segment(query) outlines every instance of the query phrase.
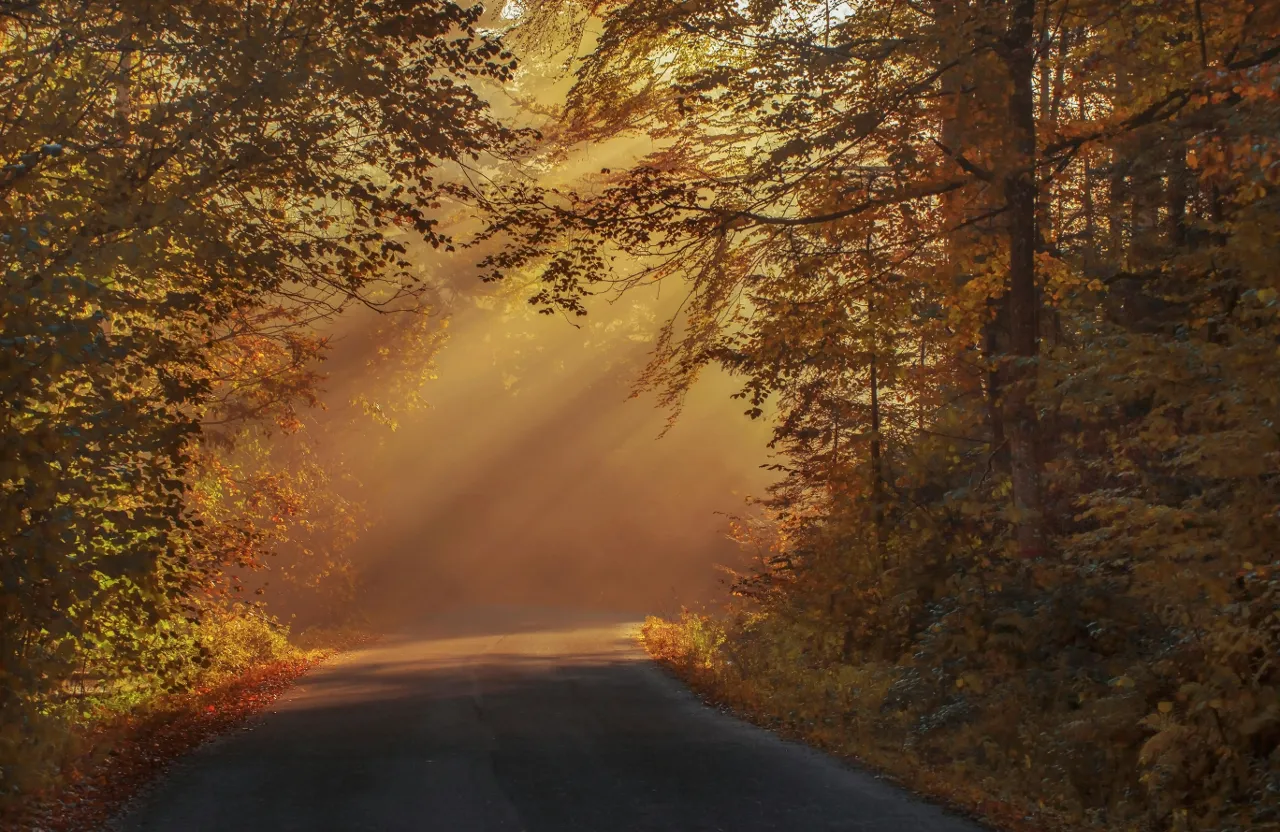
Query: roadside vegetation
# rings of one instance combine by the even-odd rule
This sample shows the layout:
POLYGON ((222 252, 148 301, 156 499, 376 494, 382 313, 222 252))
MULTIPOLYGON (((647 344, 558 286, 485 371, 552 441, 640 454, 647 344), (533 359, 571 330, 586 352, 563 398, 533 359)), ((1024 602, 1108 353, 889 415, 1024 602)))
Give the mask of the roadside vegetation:
POLYGON ((507 207, 494 232, 517 240, 488 262, 494 274, 535 273, 547 307, 578 313, 589 294, 661 279, 687 295, 644 380, 677 406, 702 369, 717 364, 738 375, 748 416, 774 419, 777 484, 739 524, 759 566, 735 577, 736 602, 724 612, 648 625, 648 646, 722 701, 970 805, 989 798, 1038 823, 1107 830, 1280 829, 1280 271, 1280 4, 1247 0, 1124 2, 1081 0, 925 0, 921 2, 551 0, 529 4, 525 35, 561 52, 575 79, 558 133, 564 147, 642 139, 643 157, 567 188, 535 183, 494 197, 507 207))
POLYGON ((184 622, 175 638, 179 649, 196 658, 176 668, 155 657, 143 666, 156 668, 143 674, 92 685, 81 684, 46 710, 39 726, 47 733, 31 744, 17 772, 27 777, 0 809, 0 822, 7 828, 35 828, 55 832, 96 831, 175 760, 212 738, 237 727, 267 707, 298 677, 337 654, 374 643, 379 637, 355 617, 338 626, 311 626, 295 634, 272 617, 251 607, 204 608, 199 619, 184 622))
POLYGON ((45 732, 28 745, 21 766, 14 769, 22 778, 0 812, 5 827, 77 830, 96 828, 170 761, 265 706, 294 678, 328 655, 324 650, 303 650, 291 644, 284 629, 267 618, 239 611, 206 614, 201 621, 187 624, 180 636, 189 652, 202 658, 186 664, 179 672, 156 670, 147 674, 78 688, 46 709, 38 726, 45 732))
MULTIPOLYGON (((0 2, 0 401, 0 806, 0 812, 21 809, 35 794, 56 791, 114 737, 128 747, 134 726, 173 716, 259 679, 288 677, 313 661, 257 604, 266 588, 336 627, 346 621, 359 581, 345 551, 366 525, 366 513, 329 431, 344 418, 394 429, 397 411, 413 405, 444 331, 408 248, 449 247, 437 225, 443 189, 461 170, 514 143, 467 82, 508 78, 512 59, 479 28, 481 11, 446 2, 222 0, 0 2), (326 396, 320 363, 353 309, 363 312, 362 387, 345 399, 326 396), (321 423, 311 416, 326 404, 338 414, 321 423)), ((313 645, 342 635, 334 631, 302 639, 313 645)))

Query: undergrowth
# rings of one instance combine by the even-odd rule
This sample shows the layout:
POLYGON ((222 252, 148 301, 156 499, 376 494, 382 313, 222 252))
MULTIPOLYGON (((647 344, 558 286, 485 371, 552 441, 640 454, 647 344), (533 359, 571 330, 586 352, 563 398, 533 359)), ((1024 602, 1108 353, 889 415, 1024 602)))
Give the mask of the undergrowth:
MULTIPOLYGON (((1009 830, 1273 830, 1280 827, 1275 755, 1250 758, 1250 751, 1266 739, 1241 734, 1266 730, 1266 712, 1246 726, 1230 726, 1229 702, 1200 703, 1195 685, 1170 691, 1168 681, 1150 673, 1090 680, 1079 677, 1101 669, 1082 667, 1081 657, 1063 655, 1059 663, 1017 673, 983 673, 980 659, 940 661, 931 644, 892 658, 842 657, 844 636, 781 612, 736 608, 715 617, 686 611, 677 621, 649 617, 641 631, 646 650, 708 698, 755 722, 877 769, 902 784, 1009 830), (1213 708, 1217 735, 1197 724, 1213 708)), ((1032 627, 1005 622, 1011 632, 1032 627)))
MULTIPOLYGON (((372 638, 361 628, 310 629, 292 638, 287 627, 251 607, 207 609, 199 620, 162 621, 139 664, 156 670, 106 684, 94 678, 93 662, 59 692, 33 704, 11 732, 0 740, 0 820, 15 817, 75 789, 89 771, 100 770, 104 759, 124 753, 142 737, 157 733, 168 738, 156 752, 163 758, 181 753, 215 727, 227 724, 231 714, 252 712, 262 693, 244 693, 265 687, 282 689, 287 682, 330 654, 366 643, 372 638), (197 726, 184 725, 189 716, 196 718, 197 726), (184 668, 180 673, 165 670, 174 666, 184 668)), ((117 655, 96 656, 100 662, 120 661, 117 655)))

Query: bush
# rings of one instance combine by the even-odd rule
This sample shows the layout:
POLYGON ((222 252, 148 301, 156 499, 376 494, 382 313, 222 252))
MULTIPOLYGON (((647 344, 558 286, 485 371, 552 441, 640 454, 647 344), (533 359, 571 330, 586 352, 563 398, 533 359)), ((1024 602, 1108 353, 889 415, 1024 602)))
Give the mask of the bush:
POLYGON ((164 620, 143 631, 126 631, 122 626, 115 639, 103 642, 85 656, 81 670, 57 691, 21 703, 22 713, 9 713, 0 723, 0 812, 25 796, 56 786, 65 768, 92 746, 95 728, 127 714, 140 714, 164 705, 169 696, 216 685, 270 664, 301 659, 305 653, 289 641, 287 628, 255 609, 236 606, 216 606, 206 609, 197 622, 178 615, 164 620))
POLYGON ((856 504, 789 528, 790 559, 772 561, 739 585, 739 599, 716 617, 686 613, 677 621, 646 621, 643 638, 649 651, 706 692, 764 722, 837 752, 857 756, 925 790, 976 807, 1005 806, 1013 818, 1033 814, 1041 825, 1074 830, 1265 830, 1280 817, 1280 569, 1254 563, 1240 572, 1202 572, 1184 604, 1170 604, 1189 569, 1156 572, 1156 558, 1138 568, 1098 547, 1056 560, 1027 561, 1003 556, 995 508, 938 504, 914 522, 894 522, 880 539, 869 533, 856 504), (972 533, 988 522, 995 533, 972 533))
POLYGON ((300 658, 302 652, 289 641, 287 629, 272 619, 257 613, 223 612, 209 617, 197 626, 197 639, 208 657, 202 681, 212 681, 240 674, 253 668, 276 662, 300 658))

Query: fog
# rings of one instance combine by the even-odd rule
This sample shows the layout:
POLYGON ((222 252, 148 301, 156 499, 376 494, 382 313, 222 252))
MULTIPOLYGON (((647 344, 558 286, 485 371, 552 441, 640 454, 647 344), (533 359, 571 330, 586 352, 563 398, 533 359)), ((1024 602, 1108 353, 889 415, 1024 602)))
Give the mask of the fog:
POLYGON ((340 403, 368 389, 367 358, 379 344, 369 334, 375 316, 357 314, 336 339, 326 366, 331 411, 316 418, 332 422, 325 435, 329 453, 360 483, 353 495, 368 507, 372 524, 350 553, 362 580, 362 612, 383 627, 457 605, 515 604, 635 612, 671 612, 710 601, 726 589, 719 565, 740 565, 744 556, 728 535, 728 514, 743 512, 747 495, 760 494, 771 477, 763 469, 769 425, 744 417, 745 406, 729 397, 736 384, 724 375, 710 374, 693 389, 675 423, 651 395, 632 396, 637 375, 649 358, 653 337, 675 298, 669 287, 593 303, 587 318, 539 315, 524 301, 525 289, 483 286, 472 268, 425 253, 424 273, 436 276, 439 301, 432 327, 444 327, 448 339, 434 357, 435 375, 420 391, 428 408, 403 416, 395 431, 352 416, 340 403))
MULTIPOLYGON (((328 454, 360 483, 353 496, 368 507, 372 524, 350 553, 362 583, 362 611, 377 623, 389 625, 454 605, 517 604, 634 612, 670 612, 714 601, 725 589, 725 576, 716 566, 741 566, 745 554, 728 537, 728 515, 744 512, 748 495, 760 495, 774 476, 763 470, 770 426, 743 416, 746 405, 730 398, 735 382, 712 371, 693 388, 674 424, 652 395, 631 395, 659 328, 678 305, 682 287, 667 284, 594 300, 585 319, 539 314, 527 304, 531 286, 482 284, 475 264, 481 253, 465 249, 449 256, 421 246, 410 250, 427 286, 435 322, 448 336, 434 358, 436 376, 419 391, 429 407, 400 417, 395 432, 352 417, 349 402, 360 391, 377 398, 382 380, 368 378, 368 357, 382 345, 371 333, 377 316, 355 313, 341 322, 325 369, 330 412, 320 416, 328 454)), ((516 104, 515 97, 550 112, 568 88, 569 76, 526 69, 515 85, 487 93, 498 114, 512 124, 555 130, 516 104)), ((621 167, 654 148, 651 140, 633 138, 564 150, 538 175, 544 184, 572 182, 579 172, 621 167)), ((463 208, 450 222, 475 228, 475 215, 463 208)))
POLYGON ((689 404, 675 428, 659 439, 666 418, 650 401, 626 399, 633 364, 604 368, 607 356, 591 352, 560 320, 543 319, 544 352, 514 387, 505 387, 501 362, 491 361, 485 336, 502 323, 480 313, 439 357, 440 377, 430 394, 433 410, 396 433, 392 467, 364 476, 383 517, 365 544, 370 596, 402 613, 419 606, 455 602, 513 602, 645 610, 667 608, 705 598, 715 587, 715 564, 737 561, 736 545, 726 539, 726 519, 715 512, 741 511, 744 496, 762 486, 760 441, 726 396, 726 384, 706 383, 689 404))

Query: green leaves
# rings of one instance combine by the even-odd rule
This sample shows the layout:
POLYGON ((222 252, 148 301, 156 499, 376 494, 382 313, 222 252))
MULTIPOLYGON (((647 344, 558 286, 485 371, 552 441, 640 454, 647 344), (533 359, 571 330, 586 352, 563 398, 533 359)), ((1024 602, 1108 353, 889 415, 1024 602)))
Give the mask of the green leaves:
MULTIPOLYGON (((177 680, 189 655, 144 650, 164 627, 215 597, 226 566, 243 559, 257 532, 199 525, 202 506, 192 488, 208 461, 202 443, 231 439, 245 426, 267 421, 292 430, 299 409, 315 404, 324 342, 311 327, 354 303, 395 310, 416 307, 422 287, 410 270, 404 244, 385 235, 394 228, 436 245, 447 242, 435 229, 440 182, 455 174, 452 163, 501 151, 517 137, 491 120, 481 99, 460 78, 508 79, 511 60, 499 43, 477 31, 480 9, 451 3, 350 0, 283 7, 276 1, 126 4, 53 0, 13 13, 0 42, 7 107, 0 119, 0 239, 0 395, 6 403, 0 423, 0 670, 15 682, 0 686, 0 732, 59 701, 70 678, 87 664, 105 679, 152 672, 177 680)), ((20 742, 0 755, 1 774, 24 752, 20 742)))

